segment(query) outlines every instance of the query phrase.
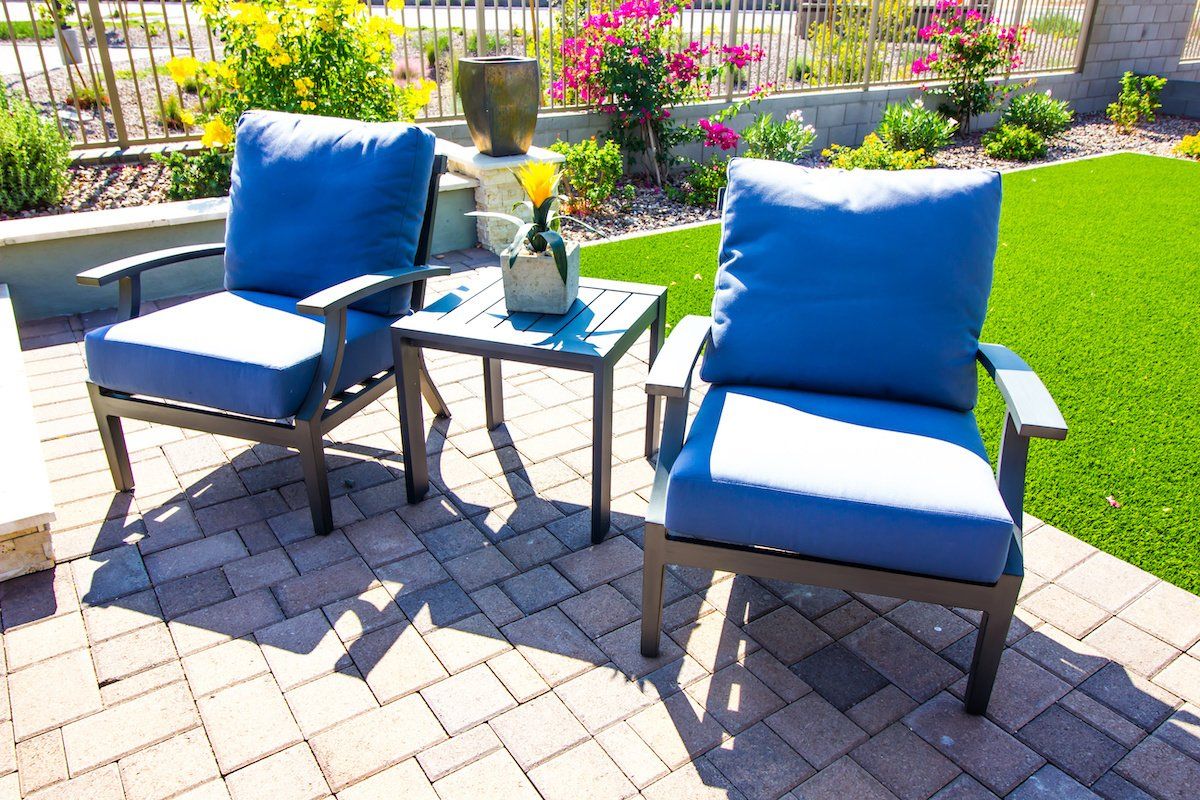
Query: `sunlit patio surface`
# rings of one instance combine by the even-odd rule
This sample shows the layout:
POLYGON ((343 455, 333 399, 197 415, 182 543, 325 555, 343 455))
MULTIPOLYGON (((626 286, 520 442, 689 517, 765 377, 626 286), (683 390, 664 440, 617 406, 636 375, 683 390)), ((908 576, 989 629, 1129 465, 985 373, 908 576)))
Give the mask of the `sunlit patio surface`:
MULTIPOLYGON (((485 427, 479 359, 428 352, 432 374, 454 413, 450 420, 426 419, 433 490, 420 505, 406 504, 394 393, 337 429, 328 454, 337 532, 314 537, 297 458, 281 448, 127 421, 138 492, 115 495, 83 383, 82 333, 107 318, 97 314, 24 324, 23 347, 58 515, 53 534, 59 566, 2 584, 4 683, 0 737, 0 798, 246 799, 371 798, 798 798, 1194 798, 1200 775, 1200 599, 1034 519, 1026 519, 1027 578, 987 718, 968 717, 960 702, 975 635, 974 612, 698 570, 669 570, 661 657, 649 661, 639 654, 641 526, 654 469, 643 456, 645 337, 616 369, 612 533, 597 547, 589 540, 591 377, 505 363, 506 425, 490 433, 485 427)), ((431 294, 473 279, 472 269, 495 258, 473 250, 443 258, 460 272, 431 284, 431 294)))

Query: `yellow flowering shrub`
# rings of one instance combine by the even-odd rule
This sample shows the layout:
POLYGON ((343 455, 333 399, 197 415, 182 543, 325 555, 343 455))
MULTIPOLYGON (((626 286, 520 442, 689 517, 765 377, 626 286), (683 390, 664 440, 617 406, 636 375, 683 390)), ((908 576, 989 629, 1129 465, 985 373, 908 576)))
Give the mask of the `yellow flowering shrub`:
MULTIPOLYGON (((266 109, 374 121, 412 120, 429 101, 435 84, 424 80, 400 86, 393 76, 393 37, 403 34, 403 27, 388 14, 372 14, 368 6, 357 0, 198 0, 199 11, 223 46, 223 59, 203 63, 192 57, 172 59, 166 66, 172 78, 179 86, 198 85, 204 111, 202 144, 207 148, 225 149, 233 144, 237 119, 247 109, 266 109)), ((208 176, 201 182, 206 193, 219 190, 222 182, 208 176)), ((222 170, 229 159, 210 157, 204 161, 213 169, 222 170)), ((164 158, 174 171, 187 172, 181 158, 164 158)), ((190 180, 171 195, 188 197, 190 180)), ((389 0, 388 10, 396 10, 403 6, 402 0, 389 0)), ((225 169, 223 185, 228 188, 228 173, 225 169)))

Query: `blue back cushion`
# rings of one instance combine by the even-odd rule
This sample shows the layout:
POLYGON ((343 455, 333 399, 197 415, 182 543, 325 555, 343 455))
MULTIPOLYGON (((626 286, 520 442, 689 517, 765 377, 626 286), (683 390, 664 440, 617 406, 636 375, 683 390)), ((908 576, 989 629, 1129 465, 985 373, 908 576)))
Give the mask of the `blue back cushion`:
MULTIPOLYGON (((250 110, 239 119, 226 235, 225 284, 226 289, 259 291, 300 298, 354 277, 414 264, 434 157, 435 136, 422 128, 402 123, 366 123, 334 118, 250 110)), ((407 310, 409 291, 362 300, 355 308, 380 314, 401 314, 407 310)))
POLYGON ((713 337, 702 367, 702 377, 711 383, 768 386, 914 402, 961 410, 973 409, 977 395, 975 357, 991 285, 1001 200, 1000 175, 986 170, 917 170, 904 172, 819 170, 759 160, 734 159, 730 166, 713 311, 713 337))

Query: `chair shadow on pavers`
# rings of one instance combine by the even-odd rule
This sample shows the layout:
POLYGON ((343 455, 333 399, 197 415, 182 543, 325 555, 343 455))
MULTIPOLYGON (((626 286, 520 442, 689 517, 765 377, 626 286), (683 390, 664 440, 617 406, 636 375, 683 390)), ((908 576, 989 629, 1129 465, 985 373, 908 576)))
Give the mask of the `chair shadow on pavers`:
MULTIPOLYGON (((408 506, 395 437, 394 396, 383 397, 325 443, 337 529, 328 537, 313 536, 295 457, 286 450, 151 427, 129 433, 147 491, 159 467, 179 475, 174 490, 105 497, 95 514, 108 520, 55 532, 75 556, 67 564, 0 584, 0 605, 15 739, 20 743, 61 728, 68 743, 99 742, 103 710, 159 703, 150 719, 175 729, 136 728, 68 760, 81 770, 143 750, 177 731, 203 725, 224 775, 306 739, 333 793, 414 754, 435 782, 442 775, 427 749, 485 723, 494 735, 487 759, 508 759, 539 788, 547 786, 559 756, 618 765, 590 774, 607 795, 679 796, 700 785, 730 798, 947 796, 953 794, 1085 797, 1077 782, 1103 796, 1191 797, 1200 755, 1200 712, 1185 668, 1200 630, 1152 638, 1126 609, 1174 588, 1154 580, 1137 601, 1105 611, 1081 598, 1061 575, 1107 556, 1088 549, 1051 570, 1045 542, 1074 539, 1043 525, 1027 533, 1029 575, 1005 653, 988 716, 966 716, 960 702, 978 618, 969 611, 690 568, 667 567, 662 647, 654 660, 639 654, 642 519, 632 507, 642 480, 632 469, 627 499, 606 542, 590 546, 585 450, 534 456, 532 413, 571 427, 570 394, 544 407, 524 404, 525 390, 546 400, 554 390, 543 374, 509 375, 511 422, 492 432, 483 428, 479 365, 434 357, 430 363, 456 413, 451 420, 426 419, 432 492, 421 504, 408 506), (262 743, 247 750, 228 744, 229 718, 243 719, 262 743), (359 769, 346 761, 346 741, 363 751, 386 750, 389 758, 359 769), (637 765, 622 758, 632 744, 645 756, 637 765), (1105 655, 1124 642, 1135 645, 1114 661, 1105 655)), ((631 394, 627 424, 631 460, 640 450, 641 400, 631 394)))

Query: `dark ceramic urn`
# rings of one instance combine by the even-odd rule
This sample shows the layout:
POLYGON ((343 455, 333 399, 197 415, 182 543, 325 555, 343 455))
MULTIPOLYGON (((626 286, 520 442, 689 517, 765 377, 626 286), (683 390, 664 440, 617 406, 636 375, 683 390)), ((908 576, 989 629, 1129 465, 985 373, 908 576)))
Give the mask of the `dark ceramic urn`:
POLYGON ((498 157, 524 154, 530 148, 537 120, 540 91, 540 75, 537 61, 533 58, 518 56, 463 57, 458 63, 458 87, 468 128, 475 146, 485 155, 498 157))

